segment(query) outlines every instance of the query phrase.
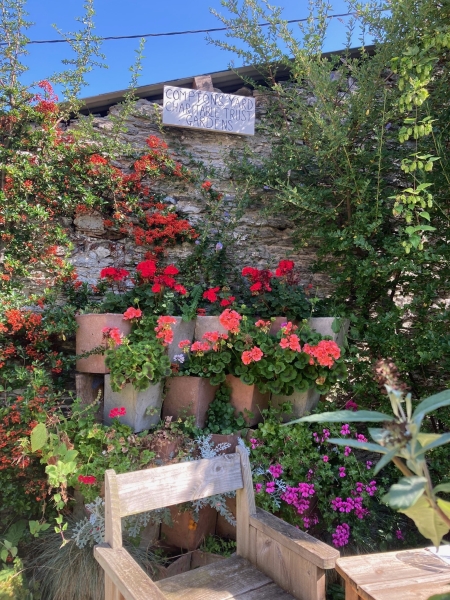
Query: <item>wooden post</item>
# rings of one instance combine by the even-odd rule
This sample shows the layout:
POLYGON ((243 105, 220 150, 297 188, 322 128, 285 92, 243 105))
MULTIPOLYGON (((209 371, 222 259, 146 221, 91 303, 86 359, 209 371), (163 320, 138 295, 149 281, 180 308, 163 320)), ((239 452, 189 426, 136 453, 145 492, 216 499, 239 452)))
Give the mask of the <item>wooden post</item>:
POLYGON ((210 92, 214 92, 212 79, 210 75, 204 75, 202 76, 198 76, 194 78, 193 89, 202 90, 210 92))
POLYGON ((256 530, 250 527, 250 516, 256 516, 256 510, 251 469, 248 455, 245 449, 237 447, 235 452, 240 455, 243 484, 243 488, 236 490, 236 517, 237 525, 236 530, 237 554, 249 560, 252 564, 256 565, 256 530))
MULTIPOLYGON (((115 470, 107 470, 105 473, 105 542, 113 549, 122 548, 122 543, 121 518, 120 513, 118 489, 115 470)), ((125 600, 119 590, 110 578, 105 572, 105 600, 125 600)))

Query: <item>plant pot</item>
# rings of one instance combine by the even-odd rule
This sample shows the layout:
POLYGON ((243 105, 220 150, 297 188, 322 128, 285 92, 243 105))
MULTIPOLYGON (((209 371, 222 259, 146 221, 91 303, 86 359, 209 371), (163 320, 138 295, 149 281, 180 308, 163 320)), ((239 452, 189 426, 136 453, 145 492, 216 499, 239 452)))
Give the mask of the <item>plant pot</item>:
POLYGON ((226 384, 231 388, 231 396, 230 401, 235 410, 235 414, 237 417, 241 411, 248 426, 252 426, 262 421, 262 411, 268 407, 270 392, 262 393, 259 391, 256 385, 246 385, 238 378, 232 375, 226 375, 226 384), (248 411, 254 415, 250 416, 245 411, 248 411))
POLYGON ((162 382, 149 386, 146 390, 138 391, 130 384, 125 385, 119 392, 115 392, 111 389, 110 380, 110 375, 105 375, 104 424, 111 424, 113 419, 109 417, 111 409, 124 407, 126 410, 126 414, 120 417, 120 421, 130 426, 135 432, 139 432, 148 429, 159 422, 161 413, 163 385, 162 382), (151 414, 147 414, 150 410, 151 414))
MULTIPOLYGON (((131 330, 131 323, 123 319, 123 315, 118 313, 107 313, 103 314, 90 314, 78 315, 75 317, 78 327, 76 334, 76 354, 82 354, 90 351, 99 346, 105 346, 102 330, 107 327, 114 328, 118 328, 123 335, 128 335, 131 330)), ((90 356, 76 361, 76 370, 83 373, 93 373, 104 374, 109 372, 105 364, 105 354, 94 354, 90 356)))
POLYGON ((171 325, 171 328, 173 332, 173 339, 172 343, 168 347, 168 355, 172 363, 173 361, 173 357, 178 354, 182 353, 178 346, 179 342, 183 340, 187 340, 192 341, 194 337, 194 333, 196 325, 196 320, 187 321, 183 321, 181 317, 173 317, 176 321, 176 323, 171 325))
POLYGON ((272 406, 276 408, 280 407, 284 402, 290 402, 293 408, 293 412, 289 414, 283 413, 282 417, 284 423, 294 419, 302 417, 307 412, 311 412, 317 405, 321 397, 320 393, 312 389, 310 389, 304 392, 295 392, 291 396, 278 395, 272 394, 271 401, 272 406))
POLYGON ((309 325, 311 329, 325 336, 329 336, 341 347, 343 346, 346 334, 348 330, 350 322, 348 319, 341 319, 341 326, 339 332, 335 333, 332 329, 333 322, 335 321, 335 317, 314 317, 309 319, 309 325))
POLYGON ((214 444, 214 447, 222 443, 228 443, 231 445, 226 449, 220 454, 231 454, 236 452, 236 448, 238 444, 238 441, 241 436, 237 434, 211 434, 211 440, 214 444))
POLYGON ((193 415, 195 418, 195 425, 202 428, 205 426, 207 413, 209 406, 213 400, 218 386, 212 386, 207 378, 188 376, 176 376, 166 379, 166 393, 163 406, 163 417, 171 416, 175 419, 193 415))
POLYGON ((155 453, 155 462, 159 465, 164 465, 169 463, 176 458, 182 445, 183 441, 182 436, 175 436, 168 434, 163 430, 150 435, 151 440, 149 446, 150 450, 155 453))
POLYGON ((194 334, 194 338, 196 341, 201 340, 204 334, 209 331, 217 331, 220 333, 227 333, 227 330, 221 325, 219 320, 219 316, 198 316, 196 320, 195 330, 194 334))
MULTIPOLYGON (((236 526, 230 524, 222 515, 218 514, 215 533, 222 538, 232 540, 236 540, 236 526)), ((231 498, 226 498, 226 507, 236 520, 236 496, 231 498)))
POLYGON ((170 511, 173 524, 174 525, 170 526, 163 523, 161 527, 161 539, 163 544, 166 545, 187 550, 194 550, 198 548, 205 537, 214 533, 217 519, 217 511, 208 505, 199 510, 198 522, 194 521, 192 511, 180 511, 178 506, 171 506, 170 511))

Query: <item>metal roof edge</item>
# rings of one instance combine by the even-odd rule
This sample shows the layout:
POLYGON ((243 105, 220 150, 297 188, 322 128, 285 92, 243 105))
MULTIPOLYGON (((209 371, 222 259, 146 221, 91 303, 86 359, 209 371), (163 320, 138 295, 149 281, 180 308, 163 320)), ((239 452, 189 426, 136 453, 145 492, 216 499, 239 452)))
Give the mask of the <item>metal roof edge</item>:
MULTIPOLYGON (((223 89, 223 91, 231 91, 223 88, 240 86, 244 85, 243 77, 248 77, 256 80, 263 81, 263 77, 259 71, 253 66, 245 66, 226 70, 194 75, 167 81, 136 87, 136 96, 139 98, 154 99, 162 98, 164 85, 170 85, 178 87, 191 87, 193 82, 194 77, 201 75, 208 75, 212 77, 214 86, 223 89)), ((81 113, 101 112, 105 111, 114 105, 123 101, 128 90, 128 88, 89 97, 82 99, 83 103, 81 113)), ((327 52, 322 54, 323 57, 338 55, 344 53, 345 49, 327 52)), ((356 48, 352 48, 348 51, 352 57, 356 57, 360 55, 361 51, 361 47, 356 48)), ((285 68, 280 71, 280 79, 289 77, 289 69, 285 68)), ((363 47, 368 54, 374 54, 375 46, 372 45, 363 47)))

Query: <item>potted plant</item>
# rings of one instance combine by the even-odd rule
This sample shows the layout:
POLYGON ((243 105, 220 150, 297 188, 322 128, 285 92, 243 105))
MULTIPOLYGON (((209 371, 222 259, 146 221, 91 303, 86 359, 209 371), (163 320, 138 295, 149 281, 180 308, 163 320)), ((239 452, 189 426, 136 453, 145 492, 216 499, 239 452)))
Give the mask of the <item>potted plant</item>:
MULTIPOLYGON (((100 351, 107 346, 103 333, 104 328, 117 329, 121 335, 125 336, 129 334, 131 329, 131 324, 123 318, 123 311, 115 312, 106 311, 99 305, 95 305, 96 312, 80 314, 75 317, 78 327, 76 333, 76 354, 81 357, 77 359, 76 366, 77 371, 84 373, 104 374, 109 372, 108 368, 105 363, 105 353, 100 351)), ((104 284, 110 287, 113 293, 121 294, 125 291, 129 274, 127 270, 121 268, 109 267, 101 271, 100 276, 104 284)))
POLYGON ((252 267, 244 267, 241 274, 250 284, 246 290, 245 304, 253 314, 263 319, 274 319, 269 332, 275 334, 280 328, 282 323, 288 320, 293 321, 300 321, 307 318, 311 315, 313 304, 307 297, 303 288, 300 284, 300 275, 293 261, 281 259, 274 273, 267 269, 259 269, 252 267))
POLYGON ((129 336, 123 337, 116 329, 105 329, 104 334, 108 340, 110 346, 106 353, 106 364, 110 370, 110 374, 105 376, 105 399, 104 406, 105 422, 109 422, 111 412, 120 406, 125 406, 127 413, 126 422, 136 431, 147 429, 159 421, 162 401, 162 379, 170 374, 170 362, 167 352, 167 346, 174 340, 171 326, 175 321, 174 317, 166 316, 155 317, 142 315, 141 310, 130 307, 123 315, 133 321, 133 329, 129 336))
POLYGON ((227 345, 228 335, 217 331, 204 333, 202 340, 191 343, 190 340, 182 340, 179 344, 179 353, 174 356, 175 365, 173 369, 173 377, 167 380, 167 388, 163 408, 163 416, 177 418, 190 415, 195 416, 195 426, 203 428, 205 425, 207 412, 210 404, 213 400, 218 385, 225 380, 227 365, 231 360, 231 353, 227 345))
POLYGON ((139 308, 145 315, 172 315, 176 320, 172 323, 173 339, 168 348, 168 353, 171 360, 176 352, 179 341, 183 339, 193 339, 194 335, 196 309, 201 293, 201 286, 195 286, 190 293, 177 279, 180 270, 174 265, 160 266, 156 260, 148 259, 137 264, 136 271, 133 281, 133 287, 124 290, 119 294, 115 293, 114 288, 106 295, 101 307, 106 312, 119 310, 123 311, 129 307, 139 308))

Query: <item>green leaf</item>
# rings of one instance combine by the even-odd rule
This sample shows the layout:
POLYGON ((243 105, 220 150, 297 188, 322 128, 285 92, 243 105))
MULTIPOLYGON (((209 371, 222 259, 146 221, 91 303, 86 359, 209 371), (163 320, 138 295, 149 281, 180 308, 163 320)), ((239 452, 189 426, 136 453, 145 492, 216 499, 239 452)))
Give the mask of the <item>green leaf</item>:
POLYGON ((333 444, 352 447, 358 449, 365 450, 382 454, 387 454, 388 450, 382 446, 369 442, 363 442, 355 440, 350 439, 338 438, 329 438, 326 442, 333 444))
POLYGON ((395 417, 391 415, 387 415, 376 411, 358 411, 354 412, 349 410, 340 411, 311 415, 286 423, 286 425, 301 422, 318 422, 322 423, 333 422, 375 422, 394 421, 395 417))
POLYGON ((450 494, 450 482, 446 482, 448 483, 443 483, 438 485, 433 489, 434 493, 443 492, 449 492, 450 494))
POLYGON ((414 420, 418 419, 421 421, 426 414, 432 411, 445 406, 450 406, 450 390, 444 390, 444 391, 429 397, 422 401, 415 409, 413 415, 414 420))
POLYGON ((424 212, 419 213, 419 216, 429 221, 430 221, 430 216, 428 212, 426 211, 422 211, 424 212))
POLYGON ((440 594, 434 595, 427 600, 450 600, 450 593, 443 593, 445 594, 440 594))
POLYGON ((30 435, 32 452, 39 450, 44 446, 46 442, 48 437, 48 433, 44 423, 40 423, 35 426, 30 435))
POLYGON ((374 471, 375 475, 391 461, 398 453, 398 449, 399 448, 395 447, 385 454, 375 466, 374 471))
POLYGON ((422 495, 424 491, 426 482, 426 478, 422 477, 412 476, 403 478, 397 483, 392 485, 388 493, 383 496, 382 500, 396 510, 403 509, 407 509, 413 506, 422 495))
POLYGON ((439 439, 436 439, 430 443, 426 446, 423 446, 419 452, 414 456, 419 457, 421 456, 428 451, 443 445, 447 444, 450 440, 450 432, 445 434, 438 435, 439 439))
POLYGON ((444 535, 448 532, 449 528, 440 518, 430 504, 426 497, 422 495, 413 506, 407 509, 400 509, 399 512, 403 513, 413 520, 420 533, 426 538, 430 540, 437 548, 439 545, 444 535))

